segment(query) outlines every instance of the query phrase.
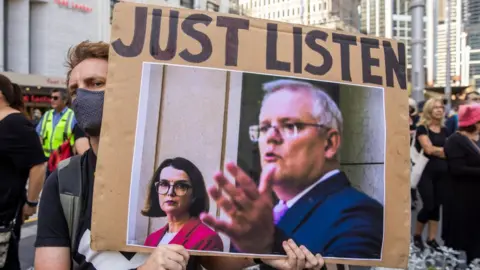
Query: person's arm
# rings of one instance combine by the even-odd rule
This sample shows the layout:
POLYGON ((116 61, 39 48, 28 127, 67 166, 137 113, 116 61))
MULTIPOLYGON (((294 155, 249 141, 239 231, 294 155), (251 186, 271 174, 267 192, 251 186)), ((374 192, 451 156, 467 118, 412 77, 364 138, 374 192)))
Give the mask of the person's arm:
POLYGON ((28 164, 30 168, 29 174, 29 178, 27 194, 27 200, 30 202, 38 202, 40 193, 42 189, 45 180, 46 170, 46 161, 41 144, 37 141, 35 137, 35 133, 31 130, 27 128, 24 139, 25 147, 25 152, 24 154, 28 156, 28 164))
POLYGON ((54 171, 47 179, 43 191, 38 217, 37 232, 34 268, 37 270, 69 270, 71 265, 70 248, 70 237, 67 223, 62 210, 58 189, 58 182, 57 171, 54 171))
POLYGON ((75 151, 78 155, 82 155, 90 148, 89 141, 87 137, 81 137, 83 138, 76 139, 74 145, 75 151))
POLYGON ((37 202, 39 198, 40 193, 43 187, 44 182, 46 173, 46 166, 45 162, 40 164, 36 165, 31 168, 29 174, 29 179, 27 196, 27 200, 30 202, 37 202))
POLYGON ((466 145, 463 143, 470 143, 467 141, 458 141, 460 140, 459 136, 448 140, 445 146, 445 150, 447 158, 448 167, 451 175, 456 176, 454 181, 460 181, 465 178, 470 179, 480 179, 480 167, 475 167, 469 166, 466 162, 466 157, 465 152, 468 151, 466 145))
POLYGON ((35 128, 37 135, 38 136, 40 140, 40 144, 43 144, 43 139, 41 134, 41 130, 43 125, 43 123, 46 113, 40 118, 40 119, 35 128))
POLYGON ((23 208, 23 216, 24 220, 28 219, 28 218, 36 213, 39 200, 40 193, 42 189, 46 173, 46 166, 45 162, 40 164, 36 165, 31 168, 29 174, 29 178, 27 192, 27 201, 23 208))
POLYGON ((70 270, 70 249, 65 247, 42 247, 36 249, 35 254, 35 259, 34 268, 37 270, 70 270))
POLYGON ((75 122, 74 126, 72 130, 73 130, 74 140, 75 138, 74 148, 75 152, 79 155, 83 155, 90 147, 89 141, 88 138, 81 128, 75 122))
POLYGON ((437 147, 432 144, 428 136, 427 128, 423 126, 419 126, 417 130, 418 138, 420 144, 423 149, 425 154, 436 156, 441 158, 445 158, 443 147, 437 147))
POLYGON ((13 162, 15 167, 27 169, 29 170, 29 178, 27 192, 27 199, 28 201, 23 208, 23 216, 25 219, 34 214, 37 210, 35 205, 38 201, 39 195, 42 188, 45 177, 46 163, 46 158, 44 155, 42 147, 37 138, 37 134, 31 122, 25 119, 14 119, 15 123, 11 124, 12 139, 7 143, 9 147, 9 155, 13 162))

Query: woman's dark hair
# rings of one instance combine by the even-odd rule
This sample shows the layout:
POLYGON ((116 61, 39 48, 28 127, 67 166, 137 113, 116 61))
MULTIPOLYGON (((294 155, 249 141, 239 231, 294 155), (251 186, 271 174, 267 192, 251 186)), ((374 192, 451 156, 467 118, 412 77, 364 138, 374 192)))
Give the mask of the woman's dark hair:
POLYGON ((184 171, 190 179, 192 186, 192 198, 189 212, 191 217, 198 217, 203 212, 208 212, 209 208, 209 201, 203 176, 198 168, 193 163, 186 159, 181 157, 177 157, 172 159, 167 159, 163 161, 154 173, 147 190, 147 196, 143 210, 141 210, 142 215, 150 217, 163 217, 167 214, 160 208, 160 204, 157 192, 155 188, 155 183, 159 181, 160 174, 163 169, 170 166, 178 170, 184 171))
POLYGON ((24 108, 23 95, 21 91, 21 89, 17 84, 13 84, 10 80, 10 79, 5 76, 1 74, 0 75, 0 90, 10 107, 20 111, 24 113, 24 108))
POLYGON ((464 127, 459 127, 458 130, 461 131, 467 132, 470 133, 474 133, 477 129, 475 124, 472 125, 464 127))
POLYGON ((25 113, 25 108, 22 91, 19 85, 15 83, 12 84, 13 88, 13 101, 14 102, 10 103, 10 107, 11 107, 22 112, 23 113, 25 113))

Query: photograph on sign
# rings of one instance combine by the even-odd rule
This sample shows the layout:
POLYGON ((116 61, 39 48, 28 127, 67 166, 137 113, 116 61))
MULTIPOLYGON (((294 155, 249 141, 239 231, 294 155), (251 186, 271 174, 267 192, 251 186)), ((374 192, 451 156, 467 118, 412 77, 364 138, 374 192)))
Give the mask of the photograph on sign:
POLYGON ((160 244, 178 244, 192 250, 207 252, 224 252, 267 255, 284 253, 281 242, 291 238, 299 245, 304 245, 312 252, 328 257, 351 259, 381 259, 384 225, 384 206, 385 115, 383 89, 370 87, 204 68, 144 63, 141 81, 130 188, 127 245, 154 247, 160 244), (218 101, 202 97, 206 91, 228 94, 228 107, 223 110, 211 110, 218 105, 218 101), (265 204, 254 207, 249 197, 265 196, 265 204), (222 140, 226 150, 222 158, 215 149, 216 140, 222 140), (225 131, 212 120, 224 118, 224 110, 228 116, 225 131), (245 232, 240 229, 246 219, 255 220, 249 224, 252 231, 245 232), (261 249, 260 243, 275 242, 270 251, 261 249), (144 137, 159 138, 154 145, 145 141, 144 137), (258 216, 259 207, 271 212, 258 216), (246 188, 243 192, 234 186, 246 188))
POLYGON ((323 256, 328 263, 403 268, 407 266, 410 238, 410 213, 408 103, 405 44, 393 40, 306 26, 220 13, 133 3, 121 3, 114 6, 107 83, 93 199, 91 249, 150 253, 160 244, 182 244, 192 255, 261 258, 284 257, 282 241, 290 239, 323 256))

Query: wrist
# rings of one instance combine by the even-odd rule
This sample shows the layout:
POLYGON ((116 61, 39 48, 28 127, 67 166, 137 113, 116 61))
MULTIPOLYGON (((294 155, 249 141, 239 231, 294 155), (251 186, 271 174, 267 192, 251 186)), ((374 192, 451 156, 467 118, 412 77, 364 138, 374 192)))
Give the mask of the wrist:
POLYGON ((29 201, 27 198, 26 202, 26 206, 27 205, 30 207, 37 207, 38 205, 38 201, 29 201))

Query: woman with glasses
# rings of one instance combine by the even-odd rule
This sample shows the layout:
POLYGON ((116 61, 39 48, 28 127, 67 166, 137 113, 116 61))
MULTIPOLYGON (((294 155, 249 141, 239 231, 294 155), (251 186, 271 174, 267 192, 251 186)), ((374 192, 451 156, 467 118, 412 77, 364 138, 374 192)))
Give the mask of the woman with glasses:
POLYGON ((185 158, 175 157, 177 158, 164 160, 155 172, 150 183, 145 206, 141 213, 145 216, 152 217, 167 217, 168 223, 162 228, 150 234, 147 238, 144 244, 147 246, 157 246, 160 244, 177 244, 182 245, 187 249, 215 251, 223 251, 223 244, 221 239, 218 234, 200 221, 198 217, 203 212, 208 212, 209 208, 209 199, 207 194, 203 176, 198 168, 191 162, 185 158))

